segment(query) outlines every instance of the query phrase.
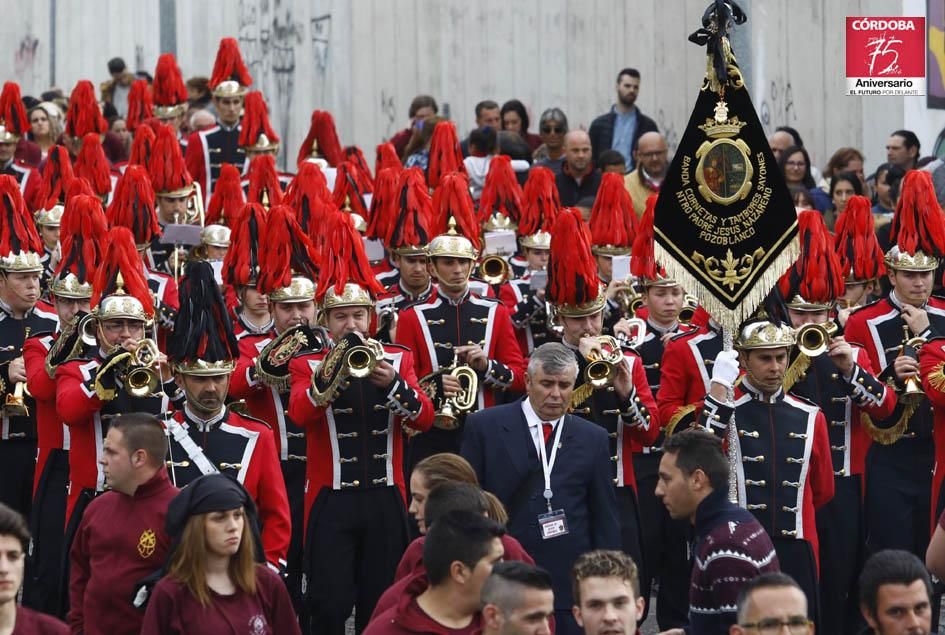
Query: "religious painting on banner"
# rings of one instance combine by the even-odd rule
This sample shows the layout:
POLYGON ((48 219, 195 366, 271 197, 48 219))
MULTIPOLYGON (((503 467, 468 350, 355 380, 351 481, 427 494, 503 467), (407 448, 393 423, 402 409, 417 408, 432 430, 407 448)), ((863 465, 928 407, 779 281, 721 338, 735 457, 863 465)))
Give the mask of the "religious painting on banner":
POLYGON ((690 36, 692 42, 708 47, 707 71, 693 111, 658 196, 654 222, 656 259, 666 268, 668 276, 679 281, 721 325, 733 330, 751 315, 798 256, 797 218, 793 202, 774 158, 736 62, 727 34, 729 26, 744 22, 745 16, 734 2, 715 1, 703 16, 703 28, 690 36))

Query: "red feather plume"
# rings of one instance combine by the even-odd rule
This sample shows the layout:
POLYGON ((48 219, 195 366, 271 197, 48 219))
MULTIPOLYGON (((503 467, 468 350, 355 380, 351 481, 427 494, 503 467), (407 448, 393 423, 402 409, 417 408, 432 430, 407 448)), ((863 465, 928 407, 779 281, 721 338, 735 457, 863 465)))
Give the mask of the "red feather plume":
POLYGON ((337 167, 345 160, 341 144, 339 140, 334 120, 331 114, 326 111, 314 110, 311 116, 311 121, 309 130, 299 149, 297 160, 297 164, 301 165, 305 160, 312 156, 313 144, 317 143, 317 151, 328 163, 332 167, 337 167))
POLYGON ((82 195, 97 196, 86 178, 74 176, 67 189, 66 196, 66 203, 75 196, 82 195))
POLYGON ((60 240, 62 257, 54 274, 60 277, 67 273, 72 273, 83 283, 91 283, 94 279, 97 268, 102 259, 105 248, 108 229, 107 221, 99 199, 90 195, 79 195, 70 199, 65 207, 61 222, 60 240))
POLYGON ((100 134, 91 131, 83 137, 81 149, 74 165, 74 172, 76 176, 86 178, 98 196, 105 197, 112 189, 110 167, 102 146, 100 134))
POLYGON ((870 280, 884 275, 886 271, 883 253, 874 230, 874 222, 869 199, 863 196, 853 195, 848 201, 844 210, 837 219, 835 227, 835 243, 842 276, 856 280, 870 280))
POLYGON ((244 112, 241 123, 239 145, 243 147, 255 146, 261 135, 265 134, 270 143, 279 143, 279 138, 270 124, 268 108, 262 93, 258 91, 252 91, 246 95, 244 103, 244 112))
POLYGON ((267 294, 290 285, 293 272, 315 281, 317 274, 317 255, 311 242, 296 220, 294 212, 288 205, 275 205, 270 210, 260 235, 260 270, 257 287, 261 293, 267 294))
POLYGON ((296 218, 307 235, 312 236, 313 224, 322 222, 326 208, 326 203, 331 200, 332 194, 328 188, 326 179, 320 167, 312 162, 305 162, 300 165, 297 173, 288 186, 284 198, 284 202, 292 207, 296 214, 296 218))
POLYGON ((250 164, 248 174, 249 186, 247 202, 262 203, 264 190, 267 194, 270 207, 282 204, 283 200, 283 193, 275 163, 275 157, 269 154, 261 154, 254 157, 250 164))
POLYGON ((153 147, 148 169, 150 178, 154 189, 156 193, 174 192, 190 187, 193 180, 186 166, 176 134, 172 126, 161 124, 158 129, 153 147))
POLYGON ((108 127, 107 123, 103 116, 95 96, 95 90, 91 82, 87 80, 80 80, 74 88, 70 96, 68 109, 66 115, 65 132, 72 137, 84 137, 89 133, 106 134, 108 127))
POLYGON ((135 297, 142 305, 146 314, 150 316, 154 315, 154 300, 144 276, 144 268, 136 249, 135 238, 129 229, 123 226, 113 226, 108 232, 105 238, 106 248, 93 282, 93 291, 90 304, 93 308, 97 307, 101 299, 116 292, 117 288, 117 276, 120 272, 122 279, 122 287, 125 293, 135 297))
POLYGON ((211 90, 215 89, 219 84, 225 81, 236 80, 243 88, 252 85, 252 78, 243 61, 237 40, 233 38, 223 38, 220 42, 209 85, 211 90))
POLYGON ((901 251, 914 255, 919 249, 928 256, 939 257, 945 256, 945 216, 937 200, 931 174, 921 170, 909 170, 903 179, 901 189, 901 196, 890 227, 890 243, 897 245, 901 251))
POLYGON ((47 156, 46 163, 43 173, 42 192, 43 209, 50 209, 56 205, 65 202, 67 193, 74 177, 73 168, 68 152, 64 146, 57 145, 50 149, 47 156))
POLYGON ((326 241, 327 250, 323 258, 321 275, 316 294, 316 301, 321 302, 331 287, 337 295, 342 293, 346 283, 354 283, 365 289, 375 298, 384 291, 384 287, 375 278, 365 252, 362 239, 355 227, 352 218, 346 214, 337 214, 332 219, 326 241))
POLYGON ((343 210, 347 201, 351 211, 361 216, 367 221, 369 217, 369 211, 365 205, 364 196, 365 192, 361 189, 361 185, 358 174, 358 169, 352 162, 344 161, 337 168, 334 191, 332 197, 334 203, 338 208, 343 210))
POLYGON ((241 184, 241 175, 236 167, 228 163, 224 163, 221 168, 220 175, 214 187, 214 192, 207 206, 205 220, 206 225, 216 224, 230 226, 236 219, 245 204, 244 193, 241 184))
POLYGON ((426 246, 433 237, 431 230, 431 219, 433 215, 433 206, 422 170, 416 166, 405 170, 400 174, 398 204, 394 209, 397 215, 393 220, 392 226, 388 231, 386 243, 392 249, 426 246))
POLYGON ((267 211, 258 203, 246 203, 235 220, 231 223, 231 242, 224 258, 222 269, 222 278, 224 283, 234 287, 255 285, 260 270, 259 251, 260 234, 266 222, 267 211))
POLYGON ((513 221, 517 223, 520 217, 523 204, 523 193, 511 165, 511 158, 507 155, 497 155, 491 159, 480 199, 479 210, 479 222, 485 222, 495 212, 501 213, 513 221))
POLYGON ((344 149, 346 161, 354 165, 357 169, 357 176, 359 183, 359 189, 365 193, 373 193, 374 180, 369 167, 362 151, 359 146, 349 146, 344 149))
POLYGON ((154 130, 150 125, 142 125, 135 131, 132 144, 128 163, 147 167, 150 162, 156 137, 154 130))
MULTIPOLYGON (((390 235, 396 222, 401 191, 400 186, 400 174, 404 171, 394 168, 382 168, 377 174, 374 193, 371 201, 370 216, 365 235, 370 239, 380 239, 384 244, 389 246, 390 235)), ((422 171, 417 168, 422 184, 426 187, 422 171)))
POLYGON ((453 172, 466 173, 461 147, 455 126, 452 121, 441 121, 435 126, 431 137, 427 181, 430 188, 437 188, 445 176, 453 172))
POLYGON ((589 222, 592 244, 596 246, 610 245, 616 247, 631 248, 636 231, 637 218, 633 206, 632 200, 624 185, 623 175, 614 173, 604 173, 591 213, 589 222))
POLYGON ((8 133, 21 137, 29 128, 29 122, 26 111, 21 98, 20 88, 17 83, 8 81, 3 84, 2 92, 0 92, 0 122, 8 133))
POLYGON ((382 169, 389 168, 393 168, 399 171, 404 168, 397 154, 395 147, 391 143, 387 142, 378 145, 376 149, 375 176, 379 175, 382 169))
POLYGON ((170 107, 188 103, 188 93, 175 56, 169 53, 164 53, 158 59, 152 85, 153 100, 156 105, 163 107, 170 107))
POLYGON ((562 209, 555 223, 551 241, 546 293, 549 301, 557 305, 581 305, 595 300, 601 292, 597 263, 590 249, 590 236, 579 209, 569 207, 562 209))
POLYGON ((655 206, 659 195, 653 194, 647 198, 645 210, 637 226, 637 231, 632 244, 631 261, 631 274, 639 278, 651 280, 656 279, 659 273, 654 251, 654 234, 655 206))
POLYGON ((469 190, 468 179, 464 173, 454 172, 443 177, 433 195, 433 221, 431 229, 434 236, 444 234, 448 231, 449 219, 454 218, 456 225, 456 231, 470 240, 477 251, 481 251, 479 224, 476 219, 472 198, 469 190))
POLYGON ((137 245, 150 244, 152 239, 161 235, 161 230, 155 210, 155 195, 147 172, 142 166, 130 165, 118 181, 114 197, 106 212, 107 219, 111 227, 122 226, 132 231, 137 245))
POLYGON ((128 115, 125 123, 130 131, 135 132, 144 121, 153 117, 153 102, 150 88, 146 79, 137 79, 132 84, 127 98, 128 104, 128 115))
POLYGON ((521 236, 531 236, 540 231, 550 232, 557 216, 561 209, 561 205, 554 174, 550 169, 542 166, 537 166, 530 169, 523 193, 523 210, 518 222, 518 231, 521 236))
POLYGON ((44 253, 44 248, 32 216, 27 209, 18 184, 14 177, 3 174, 0 178, 0 201, 2 201, 2 217, 0 217, 0 255, 5 256, 22 252, 44 253))
POLYGON ((822 213, 815 210, 804 210, 798 214, 798 231, 800 247, 800 254, 797 260, 779 281, 778 286, 783 298, 789 300, 795 295, 799 295, 808 302, 819 303, 830 303, 844 293, 844 277, 832 238, 824 222, 822 213))

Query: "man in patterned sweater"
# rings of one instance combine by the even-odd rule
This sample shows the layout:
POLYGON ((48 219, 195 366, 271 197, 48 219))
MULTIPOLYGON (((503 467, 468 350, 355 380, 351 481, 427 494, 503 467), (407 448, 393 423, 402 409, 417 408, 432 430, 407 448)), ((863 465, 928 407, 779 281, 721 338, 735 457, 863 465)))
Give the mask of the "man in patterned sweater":
MULTIPOLYGON (((680 432, 667 438, 664 444, 656 493, 674 519, 687 518, 694 525, 696 534, 689 597, 689 635, 727 633, 729 626, 736 623, 738 594, 748 581, 764 572, 780 570, 772 542, 762 526, 751 513, 728 500, 729 465, 722 449, 722 441, 705 430, 695 428, 680 432)), ((674 628, 663 635, 681 635, 686 631, 674 628)))

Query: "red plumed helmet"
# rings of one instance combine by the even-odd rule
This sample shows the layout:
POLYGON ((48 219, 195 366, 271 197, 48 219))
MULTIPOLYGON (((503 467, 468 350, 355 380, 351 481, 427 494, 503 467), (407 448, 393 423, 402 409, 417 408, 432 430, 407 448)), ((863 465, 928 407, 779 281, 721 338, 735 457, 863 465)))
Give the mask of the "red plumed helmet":
MULTIPOLYGON (((368 239, 378 239, 388 246, 390 235, 397 220, 398 208, 401 200, 400 175, 403 171, 395 168, 383 168, 377 174, 370 210, 370 217, 365 234, 368 239)), ((418 169, 420 178, 425 188, 425 180, 422 171, 418 169)), ((415 174, 412 178, 416 178, 415 174)))
POLYGON ((128 162, 129 164, 140 165, 147 167, 149 166, 156 137, 154 130, 150 125, 142 125, 135 131, 128 162))
POLYGON ((187 168, 173 127, 161 124, 157 132, 148 168, 150 178, 155 192, 160 195, 180 197, 189 193, 192 188, 193 180, 187 168))
POLYGON ((315 281, 317 276, 317 255, 310 240, 296 220, 294 212, 288 205, 274 205, 269 211, 260 235, 260 269, 257 287, 260 293, 269 294, 278 289, 289 287, 294 273, 315 281))
POLYGON ((659 195, 653 194, 647 198, 645 210, 642 217, 637 225, 637 230, 632 244, 631 261, 631 274, 641 279, 652 280, 656 279, 659 273, 654 251, 654 234, 655 206, 659 195))
POLYGON ((366 206, 365 199, 358 173, 358 168, 352 163, 346 160, 337 167, 334 190, 332 198, 335 205, 340 209, 350 208, 350 211, 359 215, 366 220, 370 214, 366 206))
POLYGON ((61 223, 60 238, 62 256, 56 269, 55 276, 60 278, 71 272, 82 283, 90 283, 94 280, 96 270, 102 258, 106 245, 106 238, 108 230, 107 221, 100 202, 96 197, 88 195, 76 195, 66 204, 61 223))
POLYGON ((9 256, 25 252, 30 252, 34 254, 44 254, 44 248, 32 216, 27 209, 18 184, 14 177, 3 174, 0 178, 0 202, 2 202, 2 217, 0 217, 0 258, 5 258, 9 256))
POLYGON ((314 224, 324 221, 325 210, 333 194, 328 188, 326 179, 321 169, 317 164, 310 162, 305 162, 300 165, 297 173, 288 186, 284 198, 284 202, 293 208, 300 226, 308 235, 312 236, 314 224))
POLYGON ((636 231, 637 218, 634 211, 632 200, 624 185, 623 175, 613 173, 606 173, 602 175, 601 182, 591 213, 589 223, 593 253, 608 255, 625 255, 630 252, 636 231))
POLYGON ((219 96, 244 94, 245 90, 252 85, 252 79, 243 61, 237 40, 233 38, 223 38, 220 42, 211 77, 209 83, 209 87, 214 94, 219 96))
POLYGON ((153 118, 153 102, 150 88, 146 79, 137 79, 132 84, 127 98, 128 104, 128 115, 126 119, 126 124, 129 130, 135 132, 140 125, 148 119, 153 118))
POLYGON ((106 134, 108 127, 107 123, 103 116, 95 96, 95 90, 91 82, 87 80, 80 80, 76 85, 70 96, 68 109, 66 115, 65 132, 72 137, 84 137, 89 133, 106 134))
POLYGON ((82 195, 97 196, 86 178, 77 176, 75 176, 67 187, 66 198, 67 202, 75 196, 82 195))
POLYGON ((255 285, 260 271, 259 250, 260 235, 266 220, 267 211, 259 203, 246 203, 231 226, 231 243, 224 258, 222 269, 222 278, 225 284, 235 287, 255 285))
POLYGON ((152 85, 152 91, 155 115, 159 118, 164 119, 173 118, 186 112, 188 101, 188 93, 175 56, 169 53, 164 53, 158 59, 152 85))
POLYGON ((897 245, 900 251, 913 256, 919 250, 927 256, 940 258, 945 255, 945 216, 936 198, 932 177, 929 172, 918 170, 909 170, 902 181, 901 194, 890 228, 890 244, 897 245))
POLYGON ((245 204, 245 198, 241 183, 241 175, 236 167, 228 163, 224 163, 221 168, 220 175, 215 185, 213 195, 208 204, 205 219, 205 225, 217 224, 231 226, 236 219, 245 204))
POLYGON ((472 198, 469 189, 468 179, 464 173, 454 172, 444 176, 441 180, 433 195, 433 220, 431 229, 434 236, 447 233, 450 218, 454 219, 456 226, 456 231, 471 241, 476 252, 481 251, 481 245, 479 225, 476 219, 472 198))
POLYGON ((496 155, 490 162, 479 203, 479 222, 485 222, 495 213, 500 213, 512 221, 518 223, 523 205, 523 193, 511 165, 511 158, 506 155, 496 155))
POLYGON ((883 254, 874 229, 874 222, 869 199, 863 196, 855 195, 850 197, 844 210, 837 219, 835 226, 835 245, 842 275, 849 281, 863 281, 875 279, 886 273, 883 254))
POLYGON ((532 236, 540 231, 550 233, 561 207, 559 195, 556 185, 554 173, 548 168, 540 166, 531 167, 523 192, 523 206, 522 213, 518 221, 518 232, 522 237, 532 236))
POLYGON ((399 192, 394 210, 397 214, 391 227, 388 231, 386 243, 390 249, 402 255, 423 255, 425 247, 433 237, 431 230, 431 221, 433 214, 433 206, 422 170, 416 166, 402 171, 399 180, 399 192))
POLYGON ((64 146, 57 145, 50 149, 47 155, 46 164, 43 172, 42 193, 43 209, 50 209, 58 204, 63 204, 66 200, 68 190, 74 177, 73 168, 68 152, 64 146))
POLYGON ((344 149, 346 161, 354 165, 357 169, 357 176, 359 183, 359 189, 365 193, 372 193, 373 189, 374 181, 369 167, 362 151, 359 146, 349 146, 344 149))
POLYGON ((453 172, 459 172, 466 174, 461 147, 455 126, 452 121, 440 121, 434 128, 430 142, 429 161, 427 180, 430 188, 437 188, 444 177, 453 172))
POLYGON ((336 214, 331 218, 325 243, 326 249, 323 259, 321 275, 316 293, 316 301, 321 303, 330 288, 337 295, 342 294, 346 283, 353 283, 368 291, 373 299, 385 290, 374 276, 359 233, 355 228, 353 220, 348 214, 336 214))
POLYGON ((326 111, 314 110, 311 116, 310 127, 306 136, 299 149, 297 160, 298 165, 311 158, 323 158, 330 167, 338 167, 345 159, 341 144, 339 140, 334 120, 331 114, 326 111))
POLYGON ((161 236, 161 230, 155 210, 155 196, 148 173, 142 166, 130 165, 118 181, 114 197, 106 212, 106 217, 111 227, 125 227, 132 231, 137 245, 150 245, 153 238, 161 236))
POLYGON ((243 148, 260 152, 277 150, 279 146, 279 138, 270 124, 268 108, 261 92, 253 91, 246 95, 239 139, 239 145, 243 148))
POLYGON ((86 178, 98 196, 105 198, 112 189, 109 163, 104 153, 99 133, 90 132, 83 137, 81 149, 78 154, 74 167, 75 176, 86 178))
POLYGON ((269 207, 282 204, 283 200, 283 193, 276 168, 274 156, 269 154, 260 154, 253 158, 250 164, 248 172, 249 187, 247 201, 261 204, 265 207, 269 207))
POLYGON ((578 309, 583 307, 592 313, 602 308, 604 294, 598 274, 597 264, 590 247, 590 237, 580 211, 575 208, 564 208, 558 216, 552 234, 548 271, 548 280, 546 290, 548 300, 558 308, 563 314, 578 313, 578 309))
POLYGON ((375 177, 379 176, 382 169, 389 168, 393 168, 398 171, 404 168, 397 154, 395 147, 391 143, 387 142, 378 145, 376 149, 375 177))
POLYGON ((147 316, 154 316, 154 300, 144 276, 144 268, 136 249, 135 238, 130 229, 124 226, 112 226, 105 238, 106 246, 93 282, 93 291, 90 304, 93 309, 97 307, 102 299, 117 292, 120 287, 124 293, 135 297, 141 304, 147 316), (120 285, 118 278, 119 274, 121 278, 120 285))
POLYGON ((815 210, 804 210, 798 214, 798 238, 800 246, 800 254, 797 260, 779 281, 778 288, 783 298, 790 303, 798 295, 807 303, 828 304, 844 293, 844 278, 832 238, 824 222, 822 213, 815 210))
POLYGON ((0 97, 0 142, 7 143, 14 143, 29 129, 29 121, 21 97, 20 88, 17 83, 8 81, 4 83, 0 97))

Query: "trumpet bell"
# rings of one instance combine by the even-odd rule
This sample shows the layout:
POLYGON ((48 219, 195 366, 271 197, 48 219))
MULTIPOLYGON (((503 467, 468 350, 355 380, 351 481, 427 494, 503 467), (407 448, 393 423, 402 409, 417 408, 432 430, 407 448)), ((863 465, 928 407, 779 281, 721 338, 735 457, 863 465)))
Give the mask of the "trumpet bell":
POLYGON ((377 359, 366 346, 356 346, 349 350, 346 356, 346 360, 350 376, 356 378, 364 378, 371 374, 377 365, 377 359))
POLYGON ((608 386, 613 383, 615 374, 615 368, 610 362, 602 360, 590 362, 585 369, 585 376, 587 383, 596 389, 608 386))
POLYGON ((161 380, 159 375, 153 368, 145 367, 136 367, 129 371, 126 376, 125 381, 127 391, 132 397, 141 398, 146 398, 158 393, 161 387, 161 380))
POLYGON ((918 407, 926 397, 926 394, 922 388, 918 379, 914 376, 906 379, 904 383, 904 389, 900 394, 898 398, 904 405, 918 407))
POLYGON ((493 255, 484 258, 480 265, 480 275, 488 284, 493 285, 501 284, 507 281, 510 275, 510 270, 508 262, 500 256, 493 255))
POLYGON ((808 357, 816 357, 826 352, 831 338, 836 332, 837 328, 835 324, 831 322, 826 324, 805 324, 798 329, 795 335, 797 345, 799 350, 808 357))

